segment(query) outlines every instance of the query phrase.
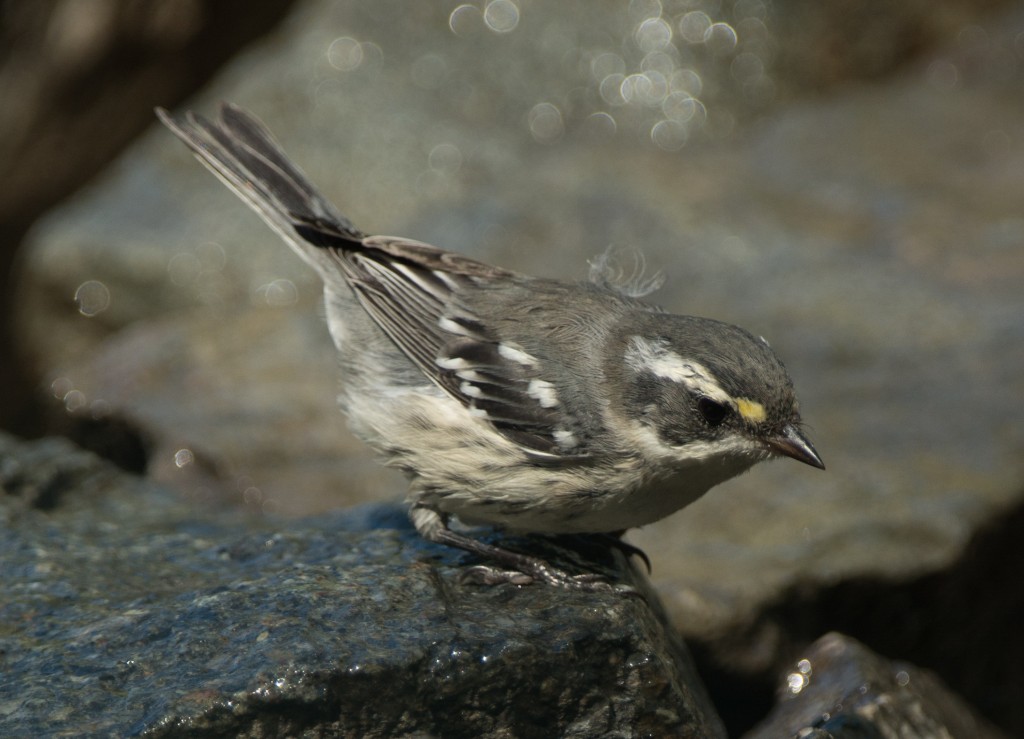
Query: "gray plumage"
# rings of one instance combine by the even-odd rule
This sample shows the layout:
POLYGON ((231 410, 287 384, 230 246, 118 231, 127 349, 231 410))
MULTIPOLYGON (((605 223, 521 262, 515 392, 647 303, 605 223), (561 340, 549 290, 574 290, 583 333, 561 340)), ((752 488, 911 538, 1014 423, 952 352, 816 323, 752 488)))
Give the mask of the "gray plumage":
POLYGON ((482 543, 448 528, 449 517, 533 533, 607 533, 651 523, 687 505, 715 485, 772 456, 782 454, 821 468, 821 460, 801 432, 796 399, 787 372, 768 344, 735 326, 703 318, 672 315, 614 288, 599 269, 592 283, 570 283, 526 276, 407 239, 365 235, 323 198, 254 116, 226 103, 216 124, 190 113, 179 119, 160 109, 157 115, 206 165, 246 202, 323 278, 329 330, 341 357, 345 388, 340 400, 354 431, 410 477, 411 518, 424 536, 493 558, 512 571, 475 568, 477 578, 488 582, 541 580, 574 587, 606 587, 591 576, 571 576, 537 559, 482 543))

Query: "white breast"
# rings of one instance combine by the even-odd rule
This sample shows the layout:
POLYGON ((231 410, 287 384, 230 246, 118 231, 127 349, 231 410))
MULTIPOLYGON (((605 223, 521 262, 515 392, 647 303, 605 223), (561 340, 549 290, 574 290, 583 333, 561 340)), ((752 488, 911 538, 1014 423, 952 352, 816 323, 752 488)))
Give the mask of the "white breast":
POLYGON ((386 462, 407 472, 411 479, 410 502, 423 504, 472 524, 479 523, 532 533, 592 533, 617 531, 652 523, 692 503, 714 486, 748 469, 758 459, 747 455, 700 450, 688 460, 653 459, 642 449, 602 463, 585 462, 575 465, 538 465, 519 447, 495 432, 492 426, 432 385, 415 388, 391 388, 382 396, 348 393, 345 403, 353 430, 383 454, 386 462))

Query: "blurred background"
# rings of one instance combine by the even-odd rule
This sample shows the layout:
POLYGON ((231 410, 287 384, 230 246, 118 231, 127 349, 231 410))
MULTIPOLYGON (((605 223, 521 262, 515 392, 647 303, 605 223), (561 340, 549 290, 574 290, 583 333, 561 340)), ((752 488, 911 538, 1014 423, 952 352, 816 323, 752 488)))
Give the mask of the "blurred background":
MULTIPOLYGON (((1024 730, 1024 714, 1009 690, 1024 677, 1019 638, 999 628, 1022 616, 1015 571, 977 553, 986 541, 1020 542, 1024 462, 1024 5, 1004 0, 794 2, 790 0, 709 0, 400 2, 396 0, 275 2, 122 0, 7 1, 0 3, 0 279, 0 424, 21 436, 64 434, 131 470, 174 486, 197 510, 230 505, 261 515, 296 516, 405 494, 403 479, 382 469, 348 432, 332 401, 339 384, 315 276, 152 117, 156 105, 214 115, 220 99, 247 106, 269 125, 289 153, 362 230, 419 239, 524 272, 567 279, 586 277, 587 260, 614 246, 627 274, 643 265, 667 279, 653 299, 672 310, 729 320, 767 338, 789 366, 826 473, 779 462, 723 486, 684 512, 630 536, 654 561, 654 577, 676 625, 727 674, 759 675, 805 632, 840 627, 888 654, 933 667, 1002 725, 1024 730)), ((999 563, 1024 563, 1024 551, 997 546, 999 563)))

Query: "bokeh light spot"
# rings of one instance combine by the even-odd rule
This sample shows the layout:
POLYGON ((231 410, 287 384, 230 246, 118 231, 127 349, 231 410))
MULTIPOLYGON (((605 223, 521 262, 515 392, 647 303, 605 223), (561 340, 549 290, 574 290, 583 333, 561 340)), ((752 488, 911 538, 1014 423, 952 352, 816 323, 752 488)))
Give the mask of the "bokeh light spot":
POLYGON ((703 81, 699 74, 688 68, 681 68, 675 70, 669 77, 669 84, 671 92, 681 91, 695 97, 699 96, 703 89, 703 81))
POLYGON ((560 138, 565 130, 561 112, 558 107, 548 102, 543 102, 533 106, 528 115, 528 125, 533 138, 540 143, 552 143, 560 138))
POLYGON ((680 149, 687 143, 689 136, 689 129, 685 124, 672 120, 661 120, 651 128, 651 138, 655 145, 666 151, 675 151, 680 149))
POLYGON ((449 17, 449 27, 456 35, 463 36, 467 36, 479 29, 482 21, 482 13, 476 6, 468 4, 463 4, 456 7, 451 13, 449 17))
POLYGON ((63 400, 66 410, 70 413, 74 413, 83 409, 87 404, 87 399, 84 393, 77 389, 72 389, 64 395, 63 400))
POLYGON ((485 7, 483 14, 484 22, 488 28, 497 33, 507 33, 512 31, 517 27, 520 17, 518 6, 511 0, 490 0, 485 7))
POLYGON ((327 53, 328 62, 336 69, 345 73, 356 69, 362 64, 364 57, 362 43, 350 37, 341 37, 336 39, 329 45, 327 53))
POLYGON ((598 80, 603 80, 608 76, 613 74, 622 75, 626 69, 626 63, 620 55, 609 52, 603 52, 592 59, 590 67, 593 77, 598 80))
POLYGON ((631 17, 637 19, 643 19, 660 16, 663 11, 661 0, 631 0, 629 6, 629 12, 631 17))
POLYGON ((105 284, 97 280, 89 280, 79 285, 75 292, 74 299, 80 314, 87 317, 93 317, 107 309, 110 304, 110 292, 105 284))
POLYGON ((450 175, 455 173, 460 169, 463 159, 462 154, 458 147, 449 143, 442 143, 433 147, 428 156, 428 166, 435 171, 450 175))
POLYGON ((169 277, 172 283, 178 286, 185 286, 193 283, 202 270, 202 264, 198 257, 194 254, 186 252, 181 252, 171 257, 168 262, 168 271, 169 277))
POLYGON ((606 112, 599 111, 590 114, 585 120, 583 129, 585 134, 597 139, 606 138, 611 138, 617 131, 617 124, 613 116, 606 112))
POLYGON ((721 56, 732 53, 736 48, 738 41, 738 37, 736 31, 729 24, 722 22, 717 22, 710 25, 704 35, 704 43, 710 49, 713 54, 721 56))
POLYGON ((951 62, 946 60, 935 60, 928 66, 926 76, 929 84, 938 90, 943 91, 948 91, 953 89, 958 85, 960 76, 958 67, 951 62))
POLYGON ((623 96, 622 89, 625 76, 620 73, 615 73, 607 76, 602 80, 599 86, 599 93, 604 101, 607 105, 618 106, 624 105, 627 102, 623 96))
POLYGON ((699 123, 703 123, 705 113, 703 104, 699 100, 684 92, 672 92, 666 97, 661 106, 664 114, 667 119, 683 123, 696 119, 699 123))
POLYGON ((794 695, 798 694, 807 686, 808 682, 806 676, 795 672, 789 674, 787 677, 787 687, 790 693, 794 695))
POLYGON ((704 11, 689 11, 681 17, 678 23, 680 35, 685 41, 691 44, 704 44, 706 36, 712 24, 710 17, 704 11))
POLYGON ((657 51, 666 48, 672 41, 672 28, 662 17, 652 17, 645 20, 636 28, 636 44, 645 52, 657 51))

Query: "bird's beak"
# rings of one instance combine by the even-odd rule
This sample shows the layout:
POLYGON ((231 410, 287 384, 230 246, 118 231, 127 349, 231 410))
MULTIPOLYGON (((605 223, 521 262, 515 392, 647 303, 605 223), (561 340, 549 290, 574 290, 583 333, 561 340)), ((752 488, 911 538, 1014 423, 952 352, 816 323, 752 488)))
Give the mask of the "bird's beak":
POLYGON ((767 440, 768 447, 777 454, 783 455, 820 469, 825 470, 825 465, 811 443, 801 431, 792 425, 787 425, 781 434, 767 440))

